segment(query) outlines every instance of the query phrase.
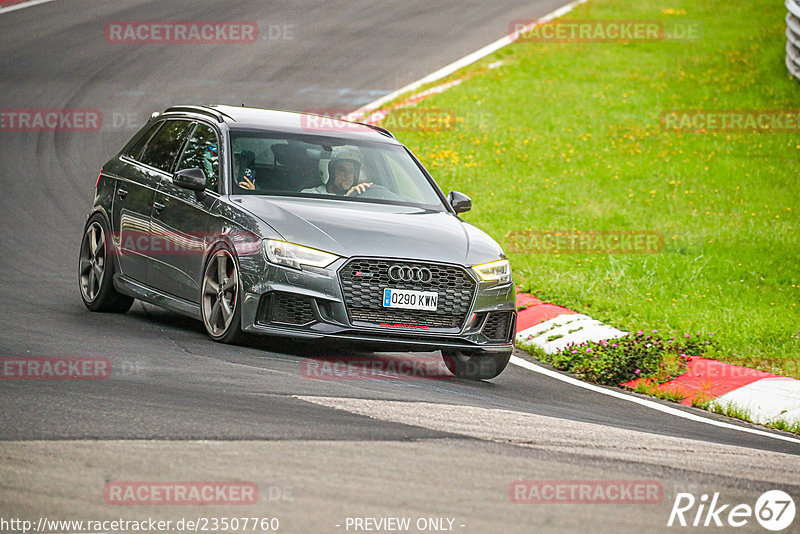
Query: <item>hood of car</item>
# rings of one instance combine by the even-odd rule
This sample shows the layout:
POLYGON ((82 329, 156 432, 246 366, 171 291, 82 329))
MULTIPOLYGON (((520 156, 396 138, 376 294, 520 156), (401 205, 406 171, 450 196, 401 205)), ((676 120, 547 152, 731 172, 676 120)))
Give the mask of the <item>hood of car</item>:
POLYGON ((330 199, 286 198, 243 195, 235 198, 235 202, 273 228, 284 240, 346 257, 361 256, 406 258, 472 265, 495 260, 502 256, 502 250, 494 240, 482 231, 447 212, 433 212, 414 207, 330 199))

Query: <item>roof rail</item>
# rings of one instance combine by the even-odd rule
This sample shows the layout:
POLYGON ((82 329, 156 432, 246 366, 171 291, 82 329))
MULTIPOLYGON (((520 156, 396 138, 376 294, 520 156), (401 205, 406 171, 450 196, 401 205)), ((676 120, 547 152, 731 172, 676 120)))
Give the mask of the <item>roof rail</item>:
POLYGON ((165 110, 165 113, 174 112, 195 113, 207 115, 212 117, 220 123, 224 122, 225 117, 231 118, 225 114, 209 106, 199 106, 183 105, 181 106, 173 106, 165 110))

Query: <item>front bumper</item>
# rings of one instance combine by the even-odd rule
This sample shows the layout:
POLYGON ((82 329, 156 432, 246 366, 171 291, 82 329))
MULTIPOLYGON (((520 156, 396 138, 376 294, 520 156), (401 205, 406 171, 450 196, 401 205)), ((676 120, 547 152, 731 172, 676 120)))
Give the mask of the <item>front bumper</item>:
MULTIPOLYGON (((465 314, 451 325, 437 323, 425 324, 425 313, 420 313, 420 321, 408 320, 401 322, 376 320, 372 323, 352 319, 352 307, 348 309, 340 275, 343 267, 353 260, 341 259, 325 269, 305 268, 303 272, 267 263, 262 274, 242 272, 244 294, 242 305, 242 330, 252 333, 310 339, 328 338, 391 349, 428 351, 444 348, 448 349, 479 350, 486 352, 506 352, 512 349, 516 321, 514 282, 501 285, 483 282, 473 275, 474 289, 465 314)), ((463 266, 449 266, 467 271, 463 266)))

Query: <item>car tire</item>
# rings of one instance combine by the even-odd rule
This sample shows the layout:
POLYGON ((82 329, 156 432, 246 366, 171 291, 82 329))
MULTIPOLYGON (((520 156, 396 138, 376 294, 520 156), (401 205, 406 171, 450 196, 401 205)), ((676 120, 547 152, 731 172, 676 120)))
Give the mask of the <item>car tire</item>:
POLYGON ((238 261, 233 253, 226 245, 218 245, 208 256, 203 272, 201 287, 201 315, 207 334, 215 341, 228 344, 234 344, 243 340, 245 336, 241 328, 241 278, 239 274, 238 261))
POLYGON ((450 372, 458 378, 478 380, 495 378, 505 369, 509 361, 512 351, 502 352, 468 351, 460 350, 442 350, 442 356, 445 364, 450 372))
POLYGON ((81 244, 78 269, 78 278, 80 291, 83 302, 89 310, 96 312, 106 312, 123 313, 129 310, 135 298, 117 292, 113 284, 113 276, 115 272, 115 263, 109 249, 110 245, 110 240, 105 219, 98 214, 91 217, 85 227, 81 244))

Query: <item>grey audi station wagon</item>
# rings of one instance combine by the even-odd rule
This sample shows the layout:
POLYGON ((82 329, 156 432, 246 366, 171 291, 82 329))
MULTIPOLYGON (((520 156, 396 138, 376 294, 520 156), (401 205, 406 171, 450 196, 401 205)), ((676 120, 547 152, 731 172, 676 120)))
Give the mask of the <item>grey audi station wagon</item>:
POLYGON ((380 350, 441 351, 447 368, 457 377, 483 379, 496 377, 509 363, 516 320, 515 293, 509 262, 500 246, 488 235, 457 216, 471 208, 470 198, 455 191, 445 196, 421 163, 389 132, 381 127, 306 114, 227 106, 177 106, 156 114, 101 170, 80 247, 79 282, 83 302, 92 311, 126 312, 135 298, 201 320, 212 340, 233 344, 248 333, 355 342, 380 350))

